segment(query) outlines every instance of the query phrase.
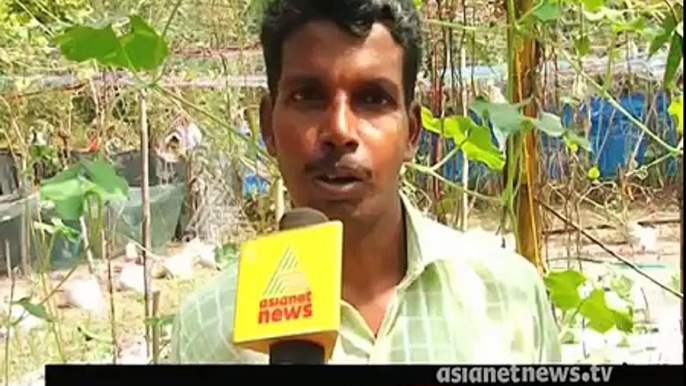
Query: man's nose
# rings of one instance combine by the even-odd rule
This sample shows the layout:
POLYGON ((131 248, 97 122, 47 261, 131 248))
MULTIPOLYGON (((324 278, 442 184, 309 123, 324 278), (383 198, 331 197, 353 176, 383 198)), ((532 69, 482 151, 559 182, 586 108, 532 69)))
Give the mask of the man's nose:
POLYGON ((352 110, 348 99, 344 96, 337 96, 327 111, 327 116, 323 121, 321 129, 321 138, 326 146, 334 148, 342 148, 353 149, 357 147, 358 141, 356 128, 357 122, 356 116, 352 110))

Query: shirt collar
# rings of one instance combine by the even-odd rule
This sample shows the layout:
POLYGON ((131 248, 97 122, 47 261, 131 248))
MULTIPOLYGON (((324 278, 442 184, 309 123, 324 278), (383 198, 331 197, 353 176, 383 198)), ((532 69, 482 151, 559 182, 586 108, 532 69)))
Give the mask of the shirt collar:
POLYGON ((429 234, 432 228, 433 222, 415 207, 407 196, 401 192, 400 195, 405 220, 406 252, 408 261, 406 274, 399 286, 401 288, 406 288, 420 276, 427 267, 438 260, 437 255, 432 252, 431 244, 432 236, 429 234))

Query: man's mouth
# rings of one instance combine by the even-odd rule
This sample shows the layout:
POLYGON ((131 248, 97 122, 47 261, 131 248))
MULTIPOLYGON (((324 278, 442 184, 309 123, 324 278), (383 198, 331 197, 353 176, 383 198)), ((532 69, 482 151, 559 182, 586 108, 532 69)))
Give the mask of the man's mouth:
POLYGON ((350 199, 364 194, 365 184, 365 178, 363 173, 355 169, 341 168, 337 168, 314 175, 314 183, 321 191, 325 196, 331 199, 350 199))
POLYGON ((330 174, 327 174, 316 177, 316 179, 320 181, 328 184, 339 185, 344 185, 362 181, 360 179, 354 176, 330 174))

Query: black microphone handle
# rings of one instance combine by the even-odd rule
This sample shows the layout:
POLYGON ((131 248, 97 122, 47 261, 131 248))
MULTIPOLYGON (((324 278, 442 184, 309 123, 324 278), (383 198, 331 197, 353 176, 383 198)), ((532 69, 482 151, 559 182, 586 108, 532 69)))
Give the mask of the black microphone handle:
POLYGON ((324 347, 314 342, 306 340, 283 340, 270 345, 269 362, 270 365, 319 365, 325 363, 325 352, 324 347))

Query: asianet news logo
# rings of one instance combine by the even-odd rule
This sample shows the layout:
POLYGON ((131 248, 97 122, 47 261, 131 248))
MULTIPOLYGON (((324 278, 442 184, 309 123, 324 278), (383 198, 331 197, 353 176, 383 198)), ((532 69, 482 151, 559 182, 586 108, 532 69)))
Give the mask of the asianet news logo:
POLYGON ((297 257, 289 246, 281 258, 266 287, 259 305, 258 324, 267 324, 308 318, 312 317, 311 289, 305 273, 301 271, 297 257))

